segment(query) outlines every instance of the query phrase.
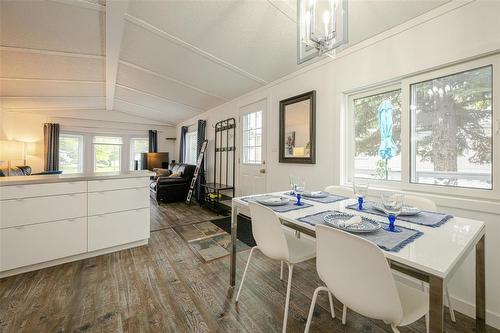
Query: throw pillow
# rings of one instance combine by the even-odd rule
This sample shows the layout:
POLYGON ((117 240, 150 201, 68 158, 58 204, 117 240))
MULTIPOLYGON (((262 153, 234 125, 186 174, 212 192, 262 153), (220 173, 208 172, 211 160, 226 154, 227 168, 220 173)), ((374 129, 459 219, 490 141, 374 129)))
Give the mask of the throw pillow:
POLYGON ((171 178, 182 177, 182 172, 175 172, 173 173, 167 177, 171 178))

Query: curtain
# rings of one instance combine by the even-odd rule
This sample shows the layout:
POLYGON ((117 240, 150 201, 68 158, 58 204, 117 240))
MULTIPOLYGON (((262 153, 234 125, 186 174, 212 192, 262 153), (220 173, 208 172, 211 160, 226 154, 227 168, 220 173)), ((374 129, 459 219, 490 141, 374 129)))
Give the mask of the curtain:
POLYGON ((181 129, 180 137, 179 152, 179 163, 183 163, 186 146, 186 134, 188 130, 188 127, 186 126, 182 126, 181 129))
MULTIPOLYGON (((196 193, 195 197, 198 202, 202 201, 204 197, 204 187, 201 185, 206 183, 204 168, 204 159, 200 166, 198 177, 196 184, 196 193)), ((205 140, 206 126, 206 120, 198 120, 197 139, 197 159, 201 151, 202 145, 205 140)))
POLYGON ((148 149, 150 153, 154 153, 158 152, 158 146, 157 131, 155 130, 149 130, 149 147, 148 149))
POLYGON ((57 171, 59 168, 59 143, 60 125, 56 123, 44 123, 44 167, 45 171, 57 171))

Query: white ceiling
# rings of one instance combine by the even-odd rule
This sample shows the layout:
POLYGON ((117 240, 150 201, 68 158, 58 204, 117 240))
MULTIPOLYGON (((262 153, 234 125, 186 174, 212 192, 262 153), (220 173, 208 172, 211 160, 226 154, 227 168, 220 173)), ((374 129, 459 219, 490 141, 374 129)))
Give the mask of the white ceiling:
MULTIPOLYGON (((105 113, 108 100, 108 109, 168 124, 175 124, 297 70, 296 57, 296 14, 294 0, 148 1, 130 0, 127 7, 119 0, 92 0, 34 0, 30 1, 0 1, 0 96, 3 109, 24 112, 30 111, 72 117, 95 119, 98 112, 105 113), (106 33, 110 37, 106 46, 106 33)), ((349 0, 349 20, 350 46, 442 5, 447 0, 349 0)))

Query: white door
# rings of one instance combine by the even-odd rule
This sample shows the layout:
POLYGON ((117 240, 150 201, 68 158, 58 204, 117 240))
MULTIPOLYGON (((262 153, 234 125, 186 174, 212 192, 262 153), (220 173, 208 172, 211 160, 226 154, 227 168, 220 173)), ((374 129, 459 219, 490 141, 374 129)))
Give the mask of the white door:
POLYGON ((240 175, 239 179, 240 195, 246 195, 262 193, 266 193, 266 171, 265 158, 266 154, 265 147, 265 125, 267 101, 265 99, 240 108, 240 152, 239 159, 240 163, 239 170, 240 175))

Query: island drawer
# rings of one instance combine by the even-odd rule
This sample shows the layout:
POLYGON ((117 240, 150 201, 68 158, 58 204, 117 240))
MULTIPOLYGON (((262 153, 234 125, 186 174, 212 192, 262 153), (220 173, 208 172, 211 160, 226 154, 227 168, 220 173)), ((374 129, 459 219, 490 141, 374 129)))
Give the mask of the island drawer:
POLYGON ((132 178, 115 179, 101 180, 96 180, 88 181, 88 191, 91 192, 114 190, 143 187, 149 187, 150 180, 149 177, 136 177, 132 178))
POLYGON ((80 193, 78 194, 70 194, 31 198, 6 200, 0 201, 0 229, 26 225, 86 216, 87 214, 87 193, 80 193))
POLYGON ((149 208, 140 209, 127 211, 116 213, 93 216, 88 218, 88 250, 93 251, 142 240, 149 238, 150 224, 149 220, 150 216, 150 212, 149 208))
POLYGON ((24 198, 48 196, 66 194, 79 193, 83 193, 87 192, 87 181, 78 181, 76 182, 48 183, 42 184, 14 185, 0 186, 0 200, 6 200, 24 198))
POLYGON ((88 193, 88 215, 90 216, 116 212, 137 209, 149 207, 150 202, 149 193, 149 188, 135 188, 133 189, 128 189, 109 191, 94 192, 88 193))
POLYGON ((4 271, 12 269, 66 257, 87 252, 87 221, 86 217, 71 220, 65 220, 20 227, 4 229, 0 230, 0 271, 4 271))

